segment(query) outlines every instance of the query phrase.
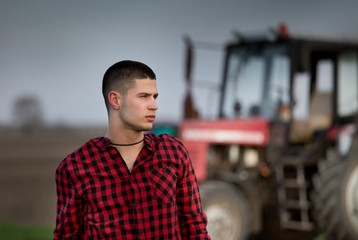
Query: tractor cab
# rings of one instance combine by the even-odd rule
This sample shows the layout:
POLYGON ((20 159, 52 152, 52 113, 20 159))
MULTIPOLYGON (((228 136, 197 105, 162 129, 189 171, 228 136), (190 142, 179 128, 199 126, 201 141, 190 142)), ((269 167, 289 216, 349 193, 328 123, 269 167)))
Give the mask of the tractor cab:
POLYGON ((349 46, 345 43, 301 39, 278 35, 276 40, 271 40, 264 38, 242 39, 236 43, 228 45, 226 50, 227 54, 224 75, 219 117, 226 119, 244 119, 261 117, 274 124, 286 124, 286 143, 310 143, 317 134, 330 129, 340 122, 350 122, 357 112, 358 106, 357 99, 358 93, 356 64, 358 64, 357 53, 357 46, 349 46))

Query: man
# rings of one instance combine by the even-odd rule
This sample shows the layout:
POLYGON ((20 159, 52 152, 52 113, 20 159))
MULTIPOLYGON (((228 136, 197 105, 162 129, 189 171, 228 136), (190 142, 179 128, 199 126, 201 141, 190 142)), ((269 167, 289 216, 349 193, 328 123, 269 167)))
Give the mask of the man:
POLYGON ((156 116, 157 105, 156 100, 158 94, 156 86, 156 77, 153 71, 145 64, 133 61, 121 61, 110 67, 104 75, 102 90, 108 113, 109 125, 105 137, 94 138, 66 157, 60 164, 56 171, 57 197, 58 195, 56 227, 54 233, 54 239, 188 239, 210 239, 206 229, 207 219, 201 208, 199 193, 193 168, 187 151, 180 141, 166 134, 158 136, 144 133, 151 129, 156 116))

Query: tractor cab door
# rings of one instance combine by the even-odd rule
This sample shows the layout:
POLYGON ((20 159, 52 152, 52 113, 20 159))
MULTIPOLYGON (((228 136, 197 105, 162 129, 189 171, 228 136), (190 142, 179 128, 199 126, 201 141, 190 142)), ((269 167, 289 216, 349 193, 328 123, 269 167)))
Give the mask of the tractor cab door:
POLYGON ((353 122, 358 110, 358 73, 357 69, 358 65, 357 56, 357 52, 353 51, 335 52, 312 52, 309 59, 310 64, 308 66, 307 71, 294 74, 292 94, 293 102, 291 129, 289 136, 291 142, 298 143, 308 143, 313 141, 315 136, 330 129, 333 125, 345 122, 353 122))
POLYGON ((297 143, 297 142, 304 143, 310 142, 314 136, 329 129, 332 125, 334 113, 334 87, 336 75, 335 69, 335 56, 321 53, 312 53, 310 67, 308 71, 294 74, 293 85, 293 104, 292 115, 293 115, 290 134, 290 141, 297 143))

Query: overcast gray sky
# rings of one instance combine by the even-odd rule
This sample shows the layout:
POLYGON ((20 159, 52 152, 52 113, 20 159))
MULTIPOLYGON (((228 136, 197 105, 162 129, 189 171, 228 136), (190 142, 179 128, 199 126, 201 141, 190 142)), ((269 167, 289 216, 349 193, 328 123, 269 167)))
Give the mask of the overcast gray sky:
MULTIPOLYGON (((185 87, 183 79, 184 50, 183 35, 187 34, 194 40, 223 44, 230 39, 233 30, 250 33, 264 31, 270 27, 275 27, 281 22, 285 22, 293 33, 349 38, 358 38, 358 26, 357 1, 338 0, 334 1, 248 0, 217 1, 212 0, 192 1, 169 1, 165 0, 139 1, 119 1, 63 0, 59 1, 37 0, 0 0, 0 124, 10 124, 12 120, 12 108, 16 99, 22 96, 36 95, 40 101, 46 121, 51 124, 62 123, 77 125, 105 125, 107 121, 106 113, 101 94, 101 82, 104 71, 111 65, 119 60, 128 59, 142 61, 152 67, 157 75, 157 84, 160 95, 158 100, 159 108, 158 121, 180 121, 182 114, 182 105, 185 87)), ((196 62, 197 70, 195 74, 198 78, 216 82, 220 79, 222 66, 220 53, 209 54, 203 53, 196 62)), ((208 116, 215 107, 215 94, 197 90, 195 100, 200 108, 205 108, 208 116)))

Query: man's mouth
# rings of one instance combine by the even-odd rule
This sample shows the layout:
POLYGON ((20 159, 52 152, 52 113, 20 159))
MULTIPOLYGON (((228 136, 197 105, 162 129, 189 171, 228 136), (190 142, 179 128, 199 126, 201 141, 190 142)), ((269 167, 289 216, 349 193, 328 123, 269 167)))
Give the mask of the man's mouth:
POLYGON ((154 115, 150 115, 146 116, 146 119, 149 121, 153 122, 154 121, 156 116, 154 115))

